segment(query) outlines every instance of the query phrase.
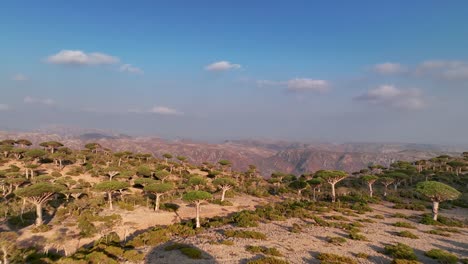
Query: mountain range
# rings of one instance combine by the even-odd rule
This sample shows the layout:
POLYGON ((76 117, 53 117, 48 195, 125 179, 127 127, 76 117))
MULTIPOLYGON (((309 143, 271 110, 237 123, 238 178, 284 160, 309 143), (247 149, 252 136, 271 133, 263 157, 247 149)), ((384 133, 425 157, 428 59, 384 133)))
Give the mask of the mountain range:
POLYGON ((209 162, 214 163, 222 159, 226 159, 232 162, 233 168, 237 170, 244 170, 251 164, 256 165, 262 175, 267 176, 276 171, 298 174, 308 172, 313 172, 320 169, 331 169, 344 170, 350 172, 356 171, 366 167, 371 164, 381 164, 386 166, 397 160, 405 160, 410 161, 435 157, 442 154, 457 155, 468 148, 427 144, 387 143, 335 143, 319 142, 307 143, 260 139, 236 140, 228 140, 218 143, 209 143, 183 139, 171 140, 154 137, 137 137, 97 130, 88 130, 55 128, 31 132, 0 131, 0 139, 12 138, 14 139, 25 138, 30 140, 35 144, 45 141, 59 141, 69 147, 78 149, 90 142, 96 142, 115 151, 124 150, 130 150, 134 152, 150 153, 160 157, 163 153, 185 156, 193 163, 209 162))

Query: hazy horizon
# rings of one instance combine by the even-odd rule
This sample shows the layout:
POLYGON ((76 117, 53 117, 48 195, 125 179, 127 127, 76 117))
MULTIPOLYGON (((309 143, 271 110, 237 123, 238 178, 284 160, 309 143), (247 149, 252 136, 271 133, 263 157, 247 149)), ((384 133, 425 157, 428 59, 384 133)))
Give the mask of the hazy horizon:
POLYGON ((464 1, 407 1, 346 3, 339 1, 316 3, 308 1, 268 2, 264 1, 227 3, 212 1, 157 3, 146 1, 135 3, 115 1, 111 3, 87 1, 72 4, 61 1, 34 2, 8 1, 0 8, 0 24, 3 62, 0 66, 0 129, 29 130, 55 125, 111 130, 130 135, 155 135, 165 138, 182 138, 210 141, 258 138, 298 141, 441 144, 445 145, 468 144, 468 50, 468 2, 464 1))

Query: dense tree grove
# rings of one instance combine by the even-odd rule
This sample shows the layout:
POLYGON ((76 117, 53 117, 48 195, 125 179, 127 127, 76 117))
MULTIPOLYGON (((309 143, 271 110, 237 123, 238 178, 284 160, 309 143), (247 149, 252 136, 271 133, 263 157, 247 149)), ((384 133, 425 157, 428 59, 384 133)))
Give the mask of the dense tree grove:
MULTIPOLYGON (((468 153, 455 157, 444 155, 428 160, 419 160, 414 162, 398 161, 387 167, 375 164, 354 173, 336 170, 320 170, 297 175, 280 172, 264 175, 252 164, 244 171, 235 171, 230 160, 221 159, 216 163, 190 164, 189 158, 173 153, 166 153, 158 157, 148 153, 133 153, 129 151, 114 152, 97 142, 87 143, 81 150, 67 148, 62 142, 50 141, 34 144, 26 139, 0 141, 0 196, 1 200, 0 215, 8 230, 0 230, 0 253, 4 263, 14 263, 31 255, 46 251, 51 247, 59 248, 61 239, 79 239, 92 238, 96 241, 113 241, 113 230, 118 226, 127 226, 131 223, 122 223, 121 213, 141 208, 151 209, 146 217, 157 217, 164 212, 176 212, 180 205, 193 205, 193 220, 183 227, 198 230, 204 228, 204 205, 229 206, 236 196, 257 197, 273 197, 275 201, 306 201, 310 203, 325 203, 329 204, 378 202, 384 200, 394 202, 409 199, 432 204, 433 220, 438 221, 440 203, 455 206, 468 207, 467 189, 468 183, 468 153), (23 249, 14 242, 25 229, 31 232, 47 232, 52 229, 56 234, 32 251, 23 249), (72 234, 58 228, 63 222, 79 231, 72 234)), ((238 215, 237 221, 249 226, 245 216, 238 215)), ((61 259, 70 252, 65 250, 54 259, 61 259)))

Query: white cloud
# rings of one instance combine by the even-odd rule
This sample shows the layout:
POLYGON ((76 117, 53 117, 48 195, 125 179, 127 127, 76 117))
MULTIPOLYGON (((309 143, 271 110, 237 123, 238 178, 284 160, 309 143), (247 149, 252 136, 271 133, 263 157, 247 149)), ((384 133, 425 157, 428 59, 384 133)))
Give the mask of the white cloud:
POLYGON ((259 80, 258 79, 257 84, 260 87, 276 86, 280 86, 285 87, 286 90, 290 92, 313 92, 324 93, 330 90, 330 86, 331 86, 329 82, 325 80, 312 79, 308 78, 297 78, 284 81, 259 80))
POLYGON ((228 61, 218 61, 220 62, 215 62, 205 67, 205 70, 210 71, 225 71, 235 69, 240 69, 241 67, 241 65, 239 64, 235 64, 231 63, 228 61))
POLYGON ((62 50, 56 54, 49 56, 46 61, 53 64, 76 65, 97 65, 110 64, 114 64, 119 62, 119 58, 109 55, 102 53, 96 52, 90 53, 86 53, 80 50, 62 50))
POLYGON ((322 93, 326 92, 330 89, 330 85, 328 81, 324 80, 320 80, 304 78, 295 78, 297 79, 292 79, 288 81, 287 82, 287 89, 288 91, 299 92, 305 92, 309 91, 322 93))
POLYGON ((411 89, 407 90, 400 89, 392 85, 382 85, 374 89, 372 89, 361 95, 355 98, 355 100, 362 101, 366 101, 373 104, 379 105, 383 105, 401 109, 414 110, 420 109, 425 107, 426 105, 424 98, 420 90, 415 89, 411 89))
POLYGON ((150 113, 152 113, 164 115, 183 115, 183 113, 178 111, 178 110, 164 106, 156 106, 149 110, 150 113))
POLYGON ((136 74, 143 74, 144 72, 140 68, 133 66, 130 64, 123 64, 122 66, 121 64, 120 71, 122 72, 126 72, 136 74))
POLYGON ((9 106, 10 105, 4 104, 0 104, 0 111, 6 111, 10 109, 9 106))
POLYGON ((468 63, 463 61, 434 60, 428 60, 430 61, 425 61, 419 64, 415 71, 415 74, 420 76, 423 75, 432 76, 444 79, 453 81, 454 80, 468 80, 468 63))
POLYGON ((56 102, 52 99, 48 98, 37 98, 29 96, 27 96, 23 99, 24 103, 31 104, 37 104, 48 105, 48 106, 56 104, 54 103, 56 102))
POLYGON ((405 69, 401 64, 397 63, 386 62, 386 63, 377 64, 372 67, 373 71, 378 73, 386 75, 393 74, 401 73, 405 71, 405 69))
POLYGON ((285 85, 286 83, 287 82, 282 82, 267 80, 257 80, 256 82, 259 87, 276 86, 285 85))
POLYGON ((26 81, 30 79, 25 75, 20 73, 19 73, 17 74, 16 74, 12 76, 12 80, 17 81, 26 81))

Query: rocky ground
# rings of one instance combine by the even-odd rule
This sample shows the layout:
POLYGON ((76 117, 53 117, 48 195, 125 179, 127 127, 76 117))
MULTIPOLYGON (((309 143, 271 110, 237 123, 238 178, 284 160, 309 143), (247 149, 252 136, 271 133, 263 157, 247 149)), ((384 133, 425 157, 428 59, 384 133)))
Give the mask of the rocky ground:
MULTIPOLYGON (((347 234, 344 230, 313 225, 313 220, 305 221, 293 218, 286 221, 280 221, 261 224, 257 227, 243 229, 259 231, 267 235, 267 240, 260 240, 233 238, 227 239, 232 241, 234 245, 214 244, 212 242, 221 241, 227 238, 222 234, 225 230, 234 228, 230 226, 210 230, 199 236, 175 240, 158 247, 149 250, 145 263, 244 263, 259 256, 246 251, 246 246, 253 245, 277 248, 284 257, 279 257, 292 263, 321 263, 316 257, 318 253, 332 253, 351 257, 359 263, 390 263, 392 258, 382 253, 385 245, 400 242, 413 247, 420 262, 427 263, 438 263, 432 259, 424 256, 424 252, 434 248, 444 249, 462 258, 468 257, 468 229, 458 228, 460 233, 450 233, 450 237, 428 234, 423 231, 433 230, 433 226, 420 224, 413 220, 392 217, 396 213, 402 213, 409 216, 422 213, 413 211, 392 209, 390 203, 372 206, 374 211, 358 217, 345 216, 354 222, 360 219, 373 219, 374 223, 361 222, 365 226, 360 228, 369 241, 358 241, 349 239, 347 234), (166 251, 165 246, 174 242, 189 244, 203 251, 203 259, 196 260, 190 259, 176 250, 166 251), (407 230, 417 235, 420 239, 414 239, 397 236, 395 232, 407 230), (327 237, 345 237, 347 241, 341 245, 333 245, 328 242, 327 237), (391 225, 397 221, 407 222, 414 225, 417 229, 408 229, 391 225), (294 223, 302 226, 302 232, 294 233, 290 231, 294 223), (356 253, 364 253, 369 255, 369 259, 356 258, 356 253), (373 215, 383 215, 385 219, 374 219, 373 215)), ((340 214, 338 213, 326 213, 323 217, 340 214)), ((464 218, 468 217, 468 210, 464 209, 464 218)), ((451 211, 447 210, 443 214, 451 216, 451 211)), ((460 208, 454 214, 460 217, 460 208)))

